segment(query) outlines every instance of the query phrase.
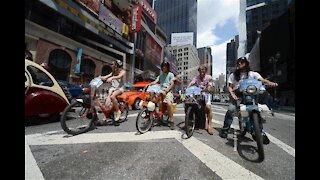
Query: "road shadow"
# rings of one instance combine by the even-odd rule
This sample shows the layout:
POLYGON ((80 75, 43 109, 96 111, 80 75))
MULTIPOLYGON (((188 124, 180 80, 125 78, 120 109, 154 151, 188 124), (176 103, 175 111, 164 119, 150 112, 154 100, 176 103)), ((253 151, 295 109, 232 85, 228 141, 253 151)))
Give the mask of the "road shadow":
MULTIPOLYGON (((246 136, 241 137, 240 135, 237 135, 237 151, 240 157, 247 161, 251 162, 260 163, 259 157, 258 150, 256 146, 256 142, 252 139, 246 136), (254 143, 254 145, 250 145, 253 143, 254 143)), ((231 147, 234 147, 234 129, 230 129, 228 133, 228 135, 226 139, 227 141, 225 144, 231 147)), ((216 130, 220 133, 221 132, 221 128, 213 128, 216 130)), ((248 133, 247 134, 248 136, 248 133)))

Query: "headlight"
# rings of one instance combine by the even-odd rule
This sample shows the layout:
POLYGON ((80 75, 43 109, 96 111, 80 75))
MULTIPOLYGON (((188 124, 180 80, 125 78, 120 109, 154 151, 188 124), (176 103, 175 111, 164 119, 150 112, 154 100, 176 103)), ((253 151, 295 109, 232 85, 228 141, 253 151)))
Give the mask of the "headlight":
POLYGON ((246 90, 248 94, 249 93, 254 93, 258 90, 257 89, 255 86, 251 85, 249 86, 248 86, 246 90))

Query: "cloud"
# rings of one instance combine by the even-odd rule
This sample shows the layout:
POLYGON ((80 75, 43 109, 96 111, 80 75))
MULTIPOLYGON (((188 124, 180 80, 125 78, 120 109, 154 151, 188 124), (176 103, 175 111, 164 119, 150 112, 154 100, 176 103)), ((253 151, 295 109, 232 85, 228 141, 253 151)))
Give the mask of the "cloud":
POLYGON ((226 31, 230 28, 234 28, 238 29, 238 19, 240 4, 239 0, 198 0, 197 13, 198 18, 197 23, 198 28, 197 31, 197 48, 208 46, 210 46, 212 50, 213 66, 213 76, 214 78, 218 77, 221 73, 226 74, 226 44, 238 34, 238 32, 228 32, 228 34, 218 35, 218 30, 224 32, 224 27, 226 31), (232 24, 232 27, 227 24, 232 24), (232 23, 226 23, 229 21, 232 23))
POLYGON ((228 41, 229 43, 231 39, 229 39, 224 42, 218 45, 214 46, 210 46, 212 50, 212 54, 213 62, 212 70, 213 74, 212 73, 213 78, 218 78, 221 73, 226 74, 226 48, 228 41))

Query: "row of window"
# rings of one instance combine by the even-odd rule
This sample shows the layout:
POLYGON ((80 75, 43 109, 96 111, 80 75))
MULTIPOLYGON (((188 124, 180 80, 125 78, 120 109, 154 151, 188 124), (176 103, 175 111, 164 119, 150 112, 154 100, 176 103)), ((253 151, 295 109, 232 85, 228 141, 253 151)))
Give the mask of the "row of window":
MULTIPOLYGON (((69 77, 71 67, 72 59, 70 55, 65 51, 60 49, 56 49, 52 51, 51 51, 49 55, 48 63, 50 70, 49 70, 52 75, 57 79, 62 80, 68 80, 68 75, 69 77)), ((88 59, 82 59, 81 62, 80 72, 82 73, 89 78, 93 79, 95 74, 96 65, 95 64, 92 60, 88 59)), ((106 65, 102 67, 102 73, 100 74, 105 75, 111 73, 112 71, 111 67, 107 65, 106 65)))

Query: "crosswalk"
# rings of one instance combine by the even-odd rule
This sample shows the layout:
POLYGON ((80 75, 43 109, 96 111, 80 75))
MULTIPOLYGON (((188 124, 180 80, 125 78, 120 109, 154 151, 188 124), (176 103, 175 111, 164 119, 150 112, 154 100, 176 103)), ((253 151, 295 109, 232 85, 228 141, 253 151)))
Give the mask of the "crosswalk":
MULTIPOLYGON (((171 138, 182 144, 185 148, 202 162, 220 177, 223 179, 242 179, 263 179, 262 177, 244 167, 198 139, 194 136, 188 139, 185 138, 183 132, 176 130, 172 131, 172 130, 151 131, 141 135, 139 135, 135 132, 100 133, 87 133, 76 136, 72 136, 65 138, 66 134, 59 132, 63 132, 60 130, 56 131, 51 131, 46 133, 25 135, 25 175, 26 179, 44 179, 41 171, 37 164, 29 146, 44 145, 78 144, 87 143, 114 142, 147 142, 171 138)), ((295 157, 295 149, 284 143, 270 134, 268 134, 270 141, 293 157, 295 157)), ((214 117, 211 121, 216 125, 222 126, 223 122, 215 119, 215 116, 224 116, 227 109, 227 107, 216 106, 212 106, 214 117)), ((175 117, 184 117, 183 107, 177 107, 177 113, 174 114, 175 117)), ((128 118, 136 117, 138 113, 128 114, 128 118)))

